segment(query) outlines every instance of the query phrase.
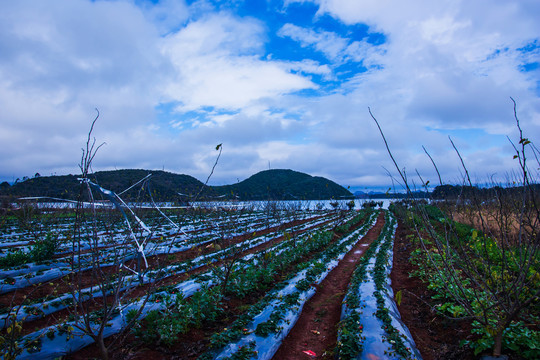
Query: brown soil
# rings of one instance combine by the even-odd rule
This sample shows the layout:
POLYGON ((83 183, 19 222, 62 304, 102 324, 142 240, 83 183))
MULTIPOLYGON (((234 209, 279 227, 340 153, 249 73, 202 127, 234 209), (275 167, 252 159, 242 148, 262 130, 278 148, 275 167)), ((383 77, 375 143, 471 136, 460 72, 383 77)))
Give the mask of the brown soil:
MULTIPOLYGON (((0 295, 0 306, 9 307, 13 304, 19 304, 28 299, 39 299, 54 293, 62 294, 73 290, 73 287, 69 285, 70 281, 69 276, 52 280, 40 285, 31 286, 0 295)), ((195 257, 217 251, 213 246, 207 244, 199 246, 195 246, 188 250, 171 254, 161 254, 147 257, 150 268, 155 268, 159 266, 165 266, 195 258, 195 257)), ((298 220, 252 233, 248 233, 232 238, 225 244, 220 244, 221 247, 230 246, 242 242, 253 236, 258 236, 266 234, 270 232, 288 228, 321 218, 323 216, 317 216, 308 219, 298 220)), ((92 270, 87 270, 76 275, 76 283, 81 287, 88 287, 97 283, 92 270)), ((117 267, 102 267, 99 271, 109 274, 117 271, 117 267)), ((133 268, 133 260, 125 265, 133 268)))
MULTIPOLYGON (((116 341, 120 344, 120 348, 116 347, 110 354, 110 358, 119 360, 148 359, 196 359, 206 350, 209 343, 209 338, 213 333, 220 332, 223 328, 228 326, 237 316, 244 312, 246 307, 256 303, 260 298, 264 296, 266 292, 262 291, 259 293, 252 293, 248 297, 239 299, 233 297, 223 303, 223 309, 226 314, 222 319, 210 324, 206 324, 204 329, 192 329, 188 334, 180 335, 176 344, 171 347, 165 347, 160 345, 145 347, 141 347, 141 343, 135 339, 133 335, 128 332, 125 334, 126 340, 116 341)), ((72 360, 81 360, 98 356, 98 350, 96 344, 92 344, 66 357, 72 360)), ((315 254, 309 254, 296 263, 307 261, 315 254)), ((282 274, 276 274, 275 283, 282 281, 282 274)), ((295 264, 291 263, 284 273, 288 273, 293 268, 295 264)), ((353 225, 352 230, 362 225, 362 222, 353 225)), ((335 233, 333 241, 339 240, 339 236, 335 233)), ((256 249, 251 249, 250 252, 259 251, 259 247, 256 249)), ((112 345, 110 339, 106 339, 107 344, 112 345)), ((355 252, 354 248, 351 253, 355 252)), ((361 242, 366 243, 362 239, 361 242)))
POLYGON ((317 287, 316 292, 310 300, 306 303, 298 320, 272 359, 279 360, 312 359, 333 359, 337 340, 337 326, 340 321, 342 302, 345 295, 352 275, 369 244, 377 238, 384 224, 384 213, 380 213, 375 225, 351 250, 317 287), (315 355, 309 356, 305 351, 312 351, 315 355))
POLYGON ((504 240, 506 246, 513 245, 519 244, 520 234, 527 239, 533 239, 537 236, 540 223, 537 211, 528 207, 522 208, 510 208, 506 206, 501 207, 487 206, 482 206, 479 208, 473 206, 469 207, 463 207, 453 211, 447 211, 451 215, 453 220, 470 226, 485 233, 500 243, 504 240), (520 210, 524 210, 522 215, 520 210))
POLYGON ((418 246, 411 243, 406 237, 410 232, 399 224, 394 245, 393 267, 391 274, 391 280, 394 293, 401 290, 402 294, 401 303, 398 307, 403 321, 409 329, 418 348, 424 360, 469 360, 475 358, 472 351, 467 347, 459 347, 460 340, 471 339, 469 322, 446 318, 433 312, 430 304, 435 304, 431 298, 432 293, 428 290, 426 285, 417 277, 408 276, 418 268, 409 262, 411 252, 418 246))
MULTIPOLYGON (((144 297, 148 292, 160 286, 173 285, 185 280, 194 275, 206 272, 212 267, 218 266, 226 260, 216 262, 211 265, 207 265, 188 271, 179 275, 173 275, 165 278, 156 283, 152 283, 139 286, 128 291, 123 297, 122 301, 129 299, 140 297, 144 297)), ((25 323, 22 334, 27 334, 37 330, 66 320, 74 311, 68 308, 56 312, 36 320, 25 323)), ((247 250, 240 252, 237 256, 243 256, 261 251, 278 243, 284 240, 284 236, 280 236, 269 241, 247 250)), ((186 259, 186 254, 191 254, 192 258, 199 254, 209 252, 207 249, 205 250, 189 250, 185 252, 174 254, 177 258, 186 259)), ((92 305, 88 305, 87 311, 99 310, 104 305, 100 297, 92 305)), ((253 234, 252 233, 239 236, 231 240, 231 245, 247 240, 253 234)), ((309 220, 314 220, 321 217, 317 217, 300 221, 295 221, 281 226, 286 228, 304 223, 309 220)), ((88 286, 96 281, 93 277, 84 276, 83 279, 87 281, 83 286, 88 286)), ((254 233, 258 236, 277 230, 276 228, 271 228, 254 233)), ((311 229, 309 228, 294 233, 300 234, 311 229)), ((112 296, 107 297, 110 304, 114 299, 112 296)), ((43 291, 45 287, 34 288, 43 291)), ((85 272, 85 275, 91 275, 91 272, 85 272)), ((69 287, 67 291, 71 291, 69 287)))
MULTIPOLYGON (((469 323, 450 319, 437 315, 428 304, 434 304, 430 292, 424 283, 415 277, 408 277, 417 268, 409 262, 410 255, 415 246, 405 237, 411 233, 400 224, 398 228, 394 248, 394 260, 391 278, 394 292, 402 290, 402 299, 399 309, 403 320, 411 332, 418 348, 425 360, 470 360, 475 359, 471 349, 459 347, 460 340, 471 339, 469 323)), ((334 359, 334 351, 337 339, 337 325, 340 319, 342 301, 352 274, 365 249, 378 235, 385 220, 380 216, 375 226, 355 246, 317 288, 315 295, 305 304, 301 315, 291 332, 286 338, 273 359, 277 360, 296 359, 334 359), (304 351, 313 351, 317 356, 309 356, 304 351)), ((260 294, 251 294, 250 298, 238 299, 233 298, 224 305, 227 315, 221 320, 202 330, 194 330, 182 336, 173 348, 156 347, 144 348, 128 332, 126 341, 122 342, 122 346, 111 354, 112 359, 196 359, 207 347, 209 335, 224 328, 250 304, 256 302, 260 294)), ((69 356, 70 359, 86 359, 98 356, 97 347, 92 345, 69 356)))

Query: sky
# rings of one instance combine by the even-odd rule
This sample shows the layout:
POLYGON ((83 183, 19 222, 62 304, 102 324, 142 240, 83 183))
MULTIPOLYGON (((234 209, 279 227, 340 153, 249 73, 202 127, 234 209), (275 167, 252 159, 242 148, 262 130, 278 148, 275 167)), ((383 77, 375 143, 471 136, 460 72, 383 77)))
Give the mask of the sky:
POLYGON ((216 145, 222 144, 222 154, 208 184, 213 185, 232 184, 266 169, 291 169, 330 179, 354 190, 386 189, 394 184, 397 175, 368 107, 380 123, 396 161, 414 184, 439 182, 423 145, 434 159, 445 183, 460 183, 464 172, 449 137, 459 150, 474 182, 506 178, 517 165, 509 138, 516 143, 518 136, 511 97, 516 100, 518 119, 526 137, 535 143, 540 133, 540 2, 536 0, 505 1, 493 0, 390 1, 386 0, 202 0, 194 1, 172 0, 1 0, 0 5, 0 181, 14 182, 17 178, 80 173, 79 165, 92 120, 100 113, 91 136, 100 147, 92 164, 93 171, 135 168, 187 174, 205 182, 218 156, 216 145))

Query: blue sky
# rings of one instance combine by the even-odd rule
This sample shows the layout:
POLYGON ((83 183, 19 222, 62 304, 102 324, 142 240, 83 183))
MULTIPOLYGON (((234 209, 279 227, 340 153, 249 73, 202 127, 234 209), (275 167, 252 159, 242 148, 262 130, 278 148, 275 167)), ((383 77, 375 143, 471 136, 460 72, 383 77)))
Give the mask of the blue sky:
POLYGON ((287 168, 329 178, 353 189, 387 188, 391 181, 385 169, 394 170, 368 110, 369 106, 383 127, 397 161, 412 175, 418 170, 424 179, 436 184, 435 173, 421 146, 425 146, 436 161, 446 182, 460 182, 462 173, 447 136, 455 140, 475 181, 484 182, 492 176, 504 179, 517 166, 507 137, 517 138, 510 95, 517 101, 521 126, 534 143, 540 133, 540 2, 533 0, 514 2, 480 0, 476 1, 288 0, 217 1, 139 0, 19 0, 0 3, 0 180, 12 181, 25 176, 78 173, 81 149, 97 107, 101 114, 93 133, 98 143, 105 142, 94 160, 93 170, 140 168, 189 174, 203 181, 209 175, 217 153, 214 146, 223 142, 223 153, 210 184, 236 183, 261 170, 287 168))

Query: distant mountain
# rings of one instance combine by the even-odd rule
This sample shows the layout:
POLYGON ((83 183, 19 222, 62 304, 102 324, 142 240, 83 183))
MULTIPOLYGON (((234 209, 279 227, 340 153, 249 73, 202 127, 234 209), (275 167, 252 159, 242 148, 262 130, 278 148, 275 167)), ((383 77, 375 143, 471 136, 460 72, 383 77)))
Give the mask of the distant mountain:
MULTIPOLYGON (((187 198, 182 194, 195 195, 203 188, 203 195, 208 195, 210 188, 205 188, 203 183, 191 176, 175 174, 163 171, 154 171, 131 169, 126 170, 100 171, 89 176, 90 180, 104 188, 118 193, 123 191, 147 176, 148 174, 152 174, 147 184, 144 192, 140 192, 141 187, 135 187, 121 196, 128 201, 149 201, 148 188, 155 201, 180 201, 187 198)), ((38 176, 10 186, 0 186, 0 196, 23 197, 50 197, 64 199, 77 199, 81 188, 78 175, 65 175, 63 176, 38 176)))
POLYGON ((316 177, 303 173, 291 170, 275 169, 277 170, 270 170, 262 171, 236 184, 212 187, 214 191, 222 196, 232 197, 236 197, 241 200, 264 200, 268 199, 281 200, 289 200, 332 199, 349 198, 353 196, 348 190, 332 181, 322 177, 316 177))
MULTIPOLYGON (((408 197, 407 193, 397 193, 393 191, 384 192, 370 191, 368 193, 361 191, 356 191, 354 194, 355 197, 359 199, 399 199, 408 197)), ((413 191, 410 196, 414 198, 429 198, 430 193, 422 191, 413 191)))
MULTIPOLYGON (((243 181, 233 185, 217 186, 206 186, 194 177, 162 171, 157 171, 126 169, 127 170, 100 171, 91 175, 89 179, 104 188, 119 193, 123 191, 145 178, 149 174, 153 174, 146 183, 143 192, 139 185, 121 195, 125 201, 149 201, 148 189, 152 195, 153 199, 160 202, 167 201, 180 202, 193 200, 195 196, 199 195, 198 199, 228 199, 253 200, 272 199, 276 200, 289 199, 336 199, 353 196, 349 191, 332 181, 321 177, 315 177, 302 173, 290 170, 269 170, 258 173, 243 181)), ((66 175, 62 176, 37 176, 12 185, 5 183, 0 184, 0 196, 4 198, 37 197, 50 197, 64 199, 77 199, 80 191, 80 183, 77 175, 66 175)))

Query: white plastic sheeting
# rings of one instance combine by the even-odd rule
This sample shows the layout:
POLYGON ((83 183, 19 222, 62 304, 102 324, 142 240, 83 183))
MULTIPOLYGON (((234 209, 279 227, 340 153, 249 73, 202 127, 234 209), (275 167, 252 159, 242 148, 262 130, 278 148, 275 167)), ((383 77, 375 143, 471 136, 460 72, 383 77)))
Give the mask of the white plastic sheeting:
MULTIPOLYGON (((254 333, 258 325, 269 320, 272 313, 282 302, 285 297, 299 291, 296 286, 301 280, 305 279, 308 269, 304 269, 293 278, 287 281, 287 285, 276 294, 277 299, 273 301, 254 317, 251 323, 247 326, 248 334, 237 341, 229 344, 215 355, 215 359, 224 359, 232 355, 244 346, 253 346, 253 350, 257 352, 257 360, 267 360, 271 359, 300 316, 304 304, 316 293, 312 287, 305 291, 300 291, 297 306, 292 307, 287 310, 278 325, 279 331, 270 335, 265 337, 259 336, 254 333)), ((349 251, 353 248, 356 243, 374 224, 376 220, 376 216, 372 216, 368 222, 368 226, 363 227, 357 230, 340 240, 339 244, 346 243, 347 241, 356 240, 347 245, 344 250, 333 259, 322 260, 311 265, 316 267, 321 261, 325 263, 326 269, 321 273, 317 277, 313 282, 315 284, 320 284, 326 277, 330 271, 334 269, 349 251)))
MULTIPOLYGON (((392 247, 397 227, 397 223, 388 212, 392 229, 387 234, 385 239, 372 245, 377 246, 367 265, 364 280, 356 289, 349 289, 349 293, 353 290, 360 299, 359 307, 349 308, 346 296, 342 309, 341 321, 355 312, 360 315, 360 324, 362 328, 361 336, 358 340, 363 350, 355 357, 356 360, 387 359, 399 359, 403 357, 398 355, 393 348, 395 342, 389 339, 383 323, 376 315, 379 309, 376 296, 376 284, 374 278, 374 271, 378 255, 384 242, 387 246, 386 255, 380 258, 385 259, 384 267, 386 276, 386 282, 381 292, 384 299, 384 308, 389 310, 388 314, 391 319, 391 324, 399 333, 401 339, 407 348, 409 353, 408 359, 422 360, 421 356, 407 327, 402 321, 396 304, 391 286, 390 272, 392 268, 393 254, 392 247)), ((391 225, 387 222, 386 226, 391 225)))

